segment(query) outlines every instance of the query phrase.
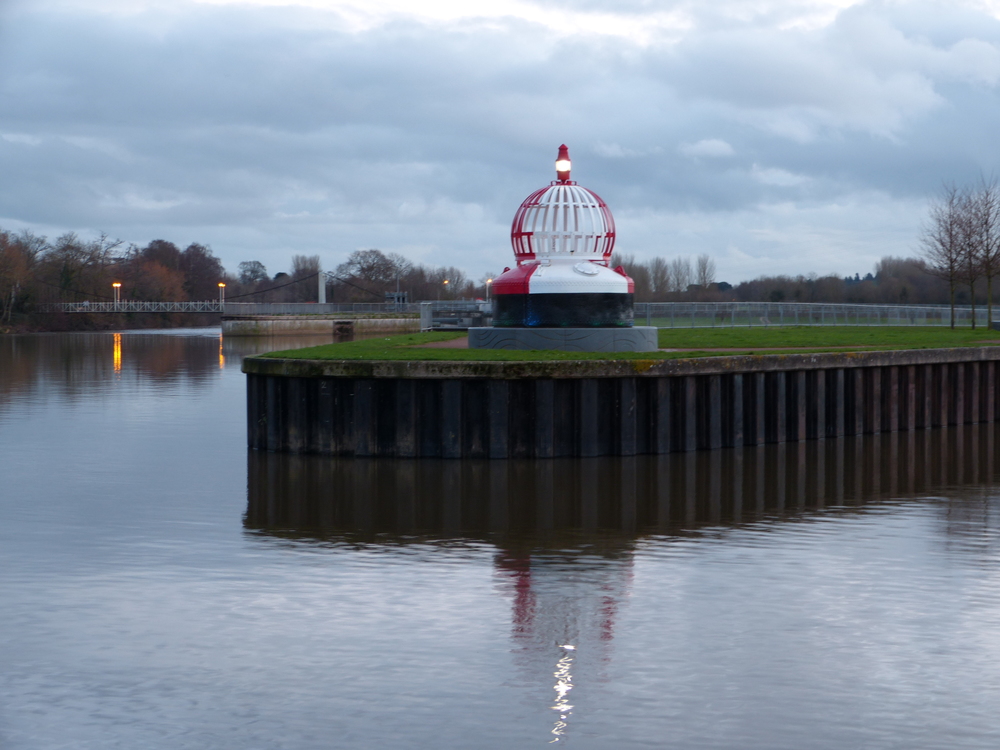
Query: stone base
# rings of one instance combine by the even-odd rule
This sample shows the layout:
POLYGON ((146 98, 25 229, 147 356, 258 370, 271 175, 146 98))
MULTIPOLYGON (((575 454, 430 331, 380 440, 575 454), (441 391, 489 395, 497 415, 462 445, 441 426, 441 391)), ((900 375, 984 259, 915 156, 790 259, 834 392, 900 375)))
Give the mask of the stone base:
POLYGON ((657 328, 644 326, 624 328, 526 328, 484 327, 469 329, 469 349, 546 350, 554 350, 584 352, 633 352, 654 351, 658 349, 657 328))

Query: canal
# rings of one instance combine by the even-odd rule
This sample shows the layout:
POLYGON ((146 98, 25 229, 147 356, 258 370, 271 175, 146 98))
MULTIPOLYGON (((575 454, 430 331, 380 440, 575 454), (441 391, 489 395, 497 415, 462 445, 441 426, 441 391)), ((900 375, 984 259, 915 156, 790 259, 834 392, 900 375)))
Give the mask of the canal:
POLYGON ((0 749, 75 748, 485 748, 789 748, 995 748, 1000 742, 1000 454, 1000 435, 988 425, 709 452, 597 460, 491 461, 343 459, 247 452, 243 356, 296 345, 294 339, 223 340, 218 329, 0 337, 0 749))

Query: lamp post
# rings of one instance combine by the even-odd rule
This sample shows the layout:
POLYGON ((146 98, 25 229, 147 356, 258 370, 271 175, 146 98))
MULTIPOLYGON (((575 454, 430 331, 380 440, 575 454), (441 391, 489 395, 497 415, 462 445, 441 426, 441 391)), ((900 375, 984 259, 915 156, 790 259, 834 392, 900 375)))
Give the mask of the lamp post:
POLYGON ((226 285, 223 281, 218 283, 219 291, 219 296, 220 312, 223 310, 225 298, 225 289, 226 285))
POLYGON ((486 281, 486 301, 489 302, 490 300, 490 286, 493 280, 492 278, 488 278, 486 281))
POLYGON ((120 305, 120 289, 122 285, 121 282, 114 282, 112 283, 114 294, 114 309, 117 311, 120 305))
MULTIPOLYGON (((443 287, 445 291, 446 293, 447 291, 447 285, 449 284, 449 280, 445 279, 443 282, 443 287)), ((441 297, 441 293, 439 289, 439 293, 438 298, 440 301, 441 297)))

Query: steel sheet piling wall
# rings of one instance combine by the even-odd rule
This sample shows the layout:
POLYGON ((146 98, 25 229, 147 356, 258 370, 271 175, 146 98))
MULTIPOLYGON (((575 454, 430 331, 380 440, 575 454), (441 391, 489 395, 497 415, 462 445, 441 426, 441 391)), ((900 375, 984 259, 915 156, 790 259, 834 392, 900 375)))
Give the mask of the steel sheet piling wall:
POLYGON ((400 374, 377 372, 332 373, 263 359, 246 361, 249 447, 259 450, 351 456, 466 458, 547 457, 654 454, 792 442, 857 435, 902 432, 950 425, 988 423, 998 421, 997 384, 1000 347, 979 349, 905 352, 691 360, 608 372, 548 369, 533 375, 523 367, 480 371, 439 363, 400 374))

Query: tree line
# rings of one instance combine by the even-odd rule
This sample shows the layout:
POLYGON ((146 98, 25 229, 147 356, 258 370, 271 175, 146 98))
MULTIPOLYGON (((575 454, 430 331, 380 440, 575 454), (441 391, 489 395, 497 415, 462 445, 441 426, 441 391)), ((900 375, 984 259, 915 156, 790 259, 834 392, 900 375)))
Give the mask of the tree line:
MULTIPOLYGON (((256 260, 240 262, 236 275, 229 274, 207 244, 193 243, 184 248, 161 238, 142 246, 128 244, 104 234, 86 241, 74 233, 66 233, 52 242, 29 231, 13 232, 0 229, 0 325, 19 323, 31 328, 31 315, 41 303, 107 301, 114 299, 113 283, 120 283, 122 300, 165 301, 197 301, 218 299, 220 282, 225 284, 225 298, 230 301, 267 302, 316 302, 320 256, 293 255, 290 269, 270 275, 264 264, 256 260)), ((386 302, 386 292, 405 291, 409 300, 469 298, 476 296, 476 287, 459 268, 431 267, 412 263, 399 255, 369 249, 352 253, 327 279, 327 300, 337 302, 386 302)), ((165 315, 143 316, 141 323, 147 325, 191 323, 193 318, 165 315)), ((97 322, 75 315, 71 320, 45 321, 47 327, 93 326, 97 322)))
MULTIPOLYGON (((634 281, 637 302, 740 301, 914 304, 986 304, 992 312, 992 283, 1000 269, 1000 194, 995 183, 985 181, 971 190, 948 186, 932 204, 929 219, 921 237, 922 257, 883 257, 869 274, 841 277, 834 275, 762 276, 733 285, 716 279, 716 263, 710 255, 640 258, 632 254, 615 253, 611 266, 622 265, 634 281)), ((193 243, 183 248, 160 238, 140 247, 103 236, 87 241, 70 232, 52 242, 28 231, 11 232, 0 229, 0 325, 25 320, 40 303, 113 299, 112 281, 122 283, 122 299, 183 301, 216 299, 222 281, 228 301, 277 302, 309 302, 317 299, 320 256, 294 255, 289 269, 271 275, 260 260, 242 261, 235 276, 227 273, 208 245, 193 243)), ((385 302, 401 291, 408 301, 487 298, 494 273, 485 273, 473 281, 460 268, 419 265, 396 253, 369 249, 354 251, 326 277, 326 298, 332 302, 385 302)), ((150 316, 143 321, 151 325, 182 321, 150 316)))
MULTIPOLYGON (((155 240, 143 247, 111 239, 106 234, 92 240, 83 240, 73 233, 64 234, 53 242, 27 231, 16 233, 0 229, 0 323, 10 323, 33 312, 37 305, 51 302, 110 301, 114 295, 112 283, 120 283, 124 299, 188 301, 215 299, 219 293, 218 284, 229 280, 219 260, 205 244, 193 243, 182 249, 166 240, 155 240)), ((163 323, 163 318, 148 321, 163 323)))

